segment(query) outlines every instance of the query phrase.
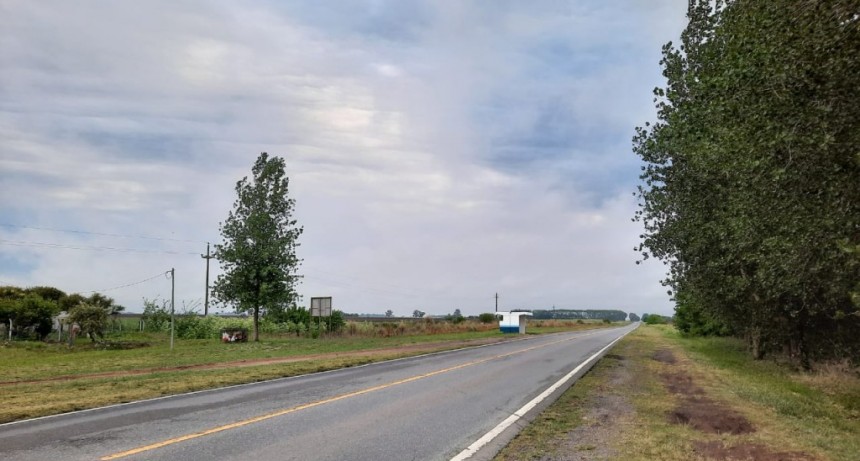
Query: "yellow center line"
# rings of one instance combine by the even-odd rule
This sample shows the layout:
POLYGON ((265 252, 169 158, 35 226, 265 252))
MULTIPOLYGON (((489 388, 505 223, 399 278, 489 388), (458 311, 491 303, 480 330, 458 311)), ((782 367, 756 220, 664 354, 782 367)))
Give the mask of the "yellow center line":
POLYGON ((292 413, 357 396, 412 382, 445 373, 526 352, 538 349, 563 342, 579 339, 597 333, 588 333, 584 335, 578 335, 571 338, 567 338, 487 358, 464 363, 447 368, 375 386, 296 406, 236 422, 173 438, 125 451, 119 452, 102 457, 101 461, 113 460, 153 450, 174 444, 245 426, 292 413))

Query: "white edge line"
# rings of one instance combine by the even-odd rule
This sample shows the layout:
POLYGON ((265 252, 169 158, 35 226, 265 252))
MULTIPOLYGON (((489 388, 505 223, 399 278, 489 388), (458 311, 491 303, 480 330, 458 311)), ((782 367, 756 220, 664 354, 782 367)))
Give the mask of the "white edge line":
POLYGON ((614 340, 587 359, 559 380, 499 424, 454 457, 449 461, 461 461, 469 458, 476 454, 479 450, 497 437, 509 427, 519 420, 540 403, 567 382, 578 372, 635 329, 634 328, 614 340))

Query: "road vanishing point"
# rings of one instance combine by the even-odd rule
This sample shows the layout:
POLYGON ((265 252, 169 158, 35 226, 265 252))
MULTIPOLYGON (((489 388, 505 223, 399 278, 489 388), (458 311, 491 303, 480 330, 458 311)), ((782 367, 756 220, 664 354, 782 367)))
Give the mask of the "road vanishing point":
POLYGON ((533 417, 582 375, 619 339, 636 327, 632 326, 526 337, 519 340, 258 383, 228 387, 22 421, 0 425, 0 460, 167 460, 174 461, 210 459, 227 460, 433 460, 490 459, 533 417))

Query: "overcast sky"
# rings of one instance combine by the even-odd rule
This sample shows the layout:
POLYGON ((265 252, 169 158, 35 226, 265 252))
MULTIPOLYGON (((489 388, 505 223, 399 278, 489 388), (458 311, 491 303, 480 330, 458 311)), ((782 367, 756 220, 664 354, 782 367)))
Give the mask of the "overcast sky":
POLYGON ((684 28, 685 0, 471 1, 76 1, 0 1, 0 284, 55 286, 69 292, 101 291, 133 311, 141 311, 142 298, 170 297, 170 281, 160 274, 175 266, 177 308, 200 305, 204 294, 205 242, 219 242, 218 226, 233 205, 236 185, 262 150, 285 158, 298 221, 304 228, 298 251, 305 279, 298 289, 303 296, 333 296, 335 307, 348 312, 411 314, 414 308, 441 315, 460 308, 467 316, 494 310, 494 293, 499 292, 499 308, 613 308, 630 312, 671 314, 671 301, 659 282, 666 270, 657 262, 635 265, 640 224, 632 222, 640 163, 630 149, 634 127, 654 118, 651 90, 661 84, 660 47, 684 28))

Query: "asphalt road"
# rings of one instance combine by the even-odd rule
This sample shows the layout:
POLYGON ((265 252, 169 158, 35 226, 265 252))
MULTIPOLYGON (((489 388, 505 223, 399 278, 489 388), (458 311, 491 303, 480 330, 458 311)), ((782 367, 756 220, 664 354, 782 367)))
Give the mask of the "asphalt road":
MULTIPOLYGON (((557 382, 633 327, 526 337, 518 341, 423 356, 310 375, 182 395, 0 425, 0 459, 9 460, 202 460, 367 460, 448 459, 473 455, 472 459, 487 459, 500 449, 531 417, 568 387, 557 382), (516 413, 525 406, 536 406, 521 420, 516 413), (553 394, 537 406, 533 400, 541 394, 553 394), (497 428, 505 420, 508 428, 497 428)), ((572 373, 572 381, 587 370, 589 364, 572 373)))

